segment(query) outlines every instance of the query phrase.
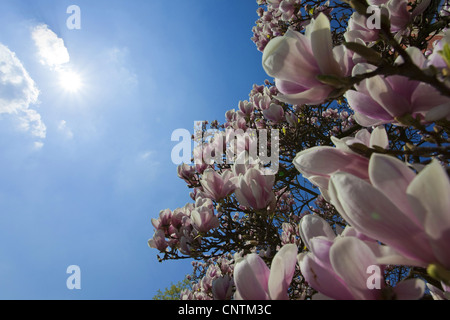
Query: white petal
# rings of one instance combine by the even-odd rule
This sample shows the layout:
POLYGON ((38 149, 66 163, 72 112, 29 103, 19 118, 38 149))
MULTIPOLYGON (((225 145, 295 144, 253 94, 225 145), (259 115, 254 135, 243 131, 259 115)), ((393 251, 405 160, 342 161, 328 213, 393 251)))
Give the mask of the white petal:
POLYGON ((425 289, 425 282, 420 279, 409 279, 404 281, 399 282, 395 288, 393 289, 396 295, 396 300, 419 300, 424 295, 425 289))
POLYGON ((416 217, 408 199, 406 192, 409 185, 416 175, 408 166, 398 159, 390 156, 379 154, 373 154, 369 163, 369 174, 372 185, 381 191, 388 198, 404 213, 406 213, 411 220, 415 221, 418 226, 422 226, 424 218, 416 217))
POLYGON ((330 240, 334 240, 336 236, 330 225, 326 221, 320 217, 315 215, 310 214, 303 217, 300 222, 299 227, 300 236, 303 242, 310 250, 310 240, 316 237, 324 237, 330 240))
POLYGON ((270 274, 268 284, 268 288, 269 294, 272 300, 287 300, 288 296, 287 292, 293 276, 297 262, 297 254, 298 250, 296 244, 287 244, 281 248, 281 249, 275 256, 272 262, 270 274))
POLYGON ((327 17, 321 12, 318 17, 311 23, 311 27, 312 27, 310 36, 311 40, 311 44, 313 53, 316 58, 318 64, 322 74, 331 75, 340 75, 341 71, 339 66, 334 57, 333 52, 333 45, 331 35, 330 27, 330 23, 327 17))
MULTIPOLYGON (((367 286, 367 282, 370 275, 367 271, 369 266, 376 265, 376 257, 368 246, 362 241, 354 237, 340 237, 335 240, 335 242, 330 251, 330 259, 334 270, 345 282, 349 287, 352 292, 355 299, 377 299, 381 292, 382 291, 376 289, 370 290, 367 286)), ((383 283, 380 278, 380 285, 383 283)), ((382 273, 378 276, 382 277, 382 273)))
POLYGON ((425 228, 428 235, 433 238, 437 239, 445 232, 450 230, 450 182, 446 172, 437 160, 433 160, 431 164, 425 167, 415 178, 407 189, 407 193, 420 201, 423 207, 427 212, 425 223, 425 228))
POLYGON ((386 130, 385 130, 384 126, 377 126, 373 131, 370 138, 370 147, 377 146, 386 149, 390 148, 389 147, 389 141, 386 130))

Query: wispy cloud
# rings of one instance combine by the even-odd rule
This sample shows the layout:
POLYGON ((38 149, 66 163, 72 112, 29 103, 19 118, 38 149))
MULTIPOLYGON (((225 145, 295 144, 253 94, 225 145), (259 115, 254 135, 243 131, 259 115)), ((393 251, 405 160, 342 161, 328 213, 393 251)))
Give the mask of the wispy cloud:
POLYGON ((38 49, 38 55, 39 55, 41 64, 48 66, 54 69, 57 69, 70 61, 69 53, 64 43, 63 39, 58 37, 48 26, 44 24, 40 24, 33 28, 32 33, 32 37, 38 49))
POLYGON ((11 51, 8 47, 0 43, 0 114, 9 114, 19 120, 19 128, 26 131, 30 131, 35 137, 42 139, 46 138, 46 127, 41 118, 40 114, 35 110, 29 107, 38 102, 39 92, 35 82, 30 76, 20 60, 17 57, 15 53, 11 51))
POLYGON ((72 130, 68 127, 67 123, 65 120, 61 120, 58 125, 58 130, 62 133, 64 137, 68 139, 72 139, 73 138, 73 134, 72 130))
POLYGON ((144 190, 148 185, 153 184, 161 167, 161 163, 158 157, 158 152, 154 150, 146 150, 141 152, 125 155, 121 159, 115 172, 115 185, 116 191, 120 193, 133 192, 137 190, 144 190))
POLYGON ((120 47, 115 47, 110 49, 107 53, 107 60, 109 64, 113 67, 110 71, 114 73, 117 77, 121 79, 122 83, 123 83, 129 86, 134 86, 138 84, 138 77, 132 69, 129 64, 129 49, 126 47, 118 48, 120 47))
MULTIPOLYGON (((32 39, 33 39, 37 49, 37 53, 40 63, 56 73, 62 79, 69 81, 69 86, 73 84, 73 73, 68 66, 70 60, 70 56, 63 39, 61 38, 45 24, 39 24, 32 29, 31 34, 32 39)), ((73 139, 73 133, 67 125, 66 120, 61 120, 58 124, 58 129, 66 139, 73 139)))

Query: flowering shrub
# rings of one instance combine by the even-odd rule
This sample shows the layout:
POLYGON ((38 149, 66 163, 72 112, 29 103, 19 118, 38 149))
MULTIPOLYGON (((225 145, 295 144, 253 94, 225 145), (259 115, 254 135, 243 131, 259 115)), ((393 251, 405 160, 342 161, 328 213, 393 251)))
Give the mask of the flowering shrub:
POLYGON ((450 187, 449 173, 450 145, 450 34, 447 30, 450 20, 447 3, 441 7, 437 1, 375 0, 330 1, 258 0, 258 16, 252 40, 262 53, 262 65, 270 78, 262 85, 254 85, 247 100, 238 102, 237 109, 226 111, 224 123, 204 121, 194 135, 193 164, 180 164, 178 174, 191 190, 192 202, 178 209, 161 211, 158 218, 151 220, 156 231, 148 246, 159 250, 159 261, 174 259, 193 259, 192 290, 182 291, 181 299, 448 299, 450 295, 450 187), (263 128, 269 134, 261 145, 263 128))

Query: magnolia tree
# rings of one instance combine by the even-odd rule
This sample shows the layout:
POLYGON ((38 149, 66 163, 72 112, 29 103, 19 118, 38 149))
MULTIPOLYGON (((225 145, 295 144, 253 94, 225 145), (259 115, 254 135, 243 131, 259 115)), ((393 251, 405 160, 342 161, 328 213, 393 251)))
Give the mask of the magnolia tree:
POLYGON ((366 0, 336 1, 258 0, 257 20, 252 39, 262 54, 262 65, 269 78, 263 85, 254 85, 247 101, 240 101, 236 109, 226 112, 224 121, 201 122, 192 138, 195 146, 190 161, 179 165, 178 174, 191 191, 192 202, 174 210, 164 209, 152 222, 156 232, 148 244, 159 251, 158 260, 193 259, 192 288, 181 293, 183 299, 450 299, 450 188, 449 175, 450 139, 450 34, 447 30, 450 20, 447 4, 432 0, 413 1, 403 0, 366 0))

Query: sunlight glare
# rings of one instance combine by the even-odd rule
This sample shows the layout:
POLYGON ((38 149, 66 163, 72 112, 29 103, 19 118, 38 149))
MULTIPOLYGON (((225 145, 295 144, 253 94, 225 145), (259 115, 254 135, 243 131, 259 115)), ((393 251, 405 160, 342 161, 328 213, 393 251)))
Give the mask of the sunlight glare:
POLYGON ((65 71, 61 73, 60 78, 60 84, 64 90, 71 92, 76 92, 80 90, 83 84, 80 76, 78 73, 71 71, 65 71))

